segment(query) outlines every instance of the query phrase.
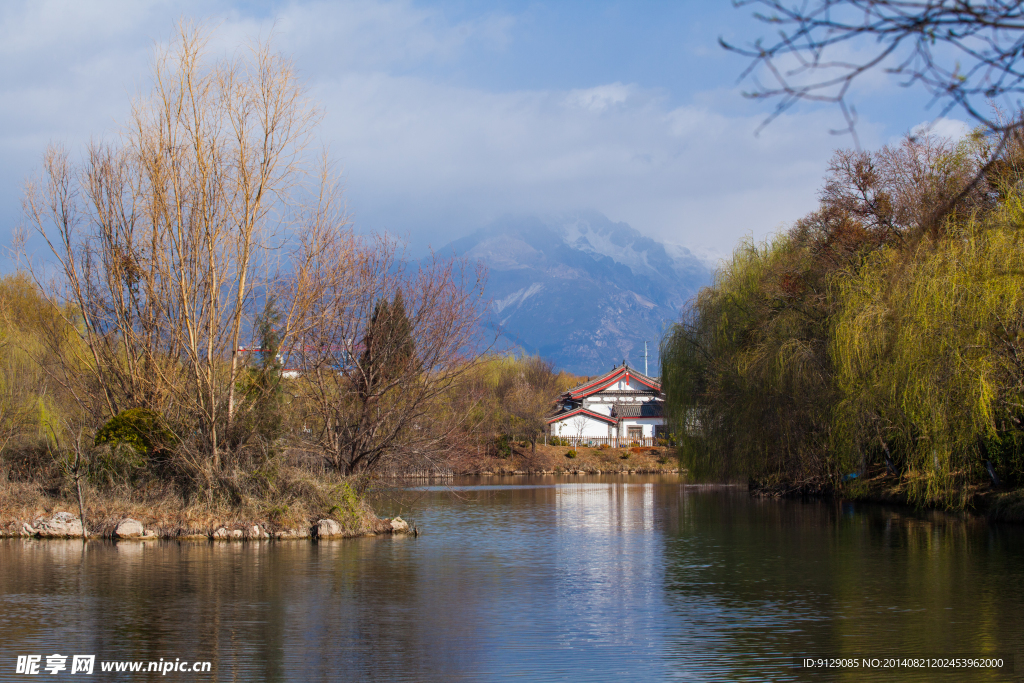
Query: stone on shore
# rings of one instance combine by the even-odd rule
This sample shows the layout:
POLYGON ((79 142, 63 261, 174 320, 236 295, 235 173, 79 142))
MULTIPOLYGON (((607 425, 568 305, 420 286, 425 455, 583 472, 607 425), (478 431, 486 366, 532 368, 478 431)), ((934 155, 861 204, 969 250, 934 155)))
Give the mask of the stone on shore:
POLYGON ((400 533, 409 531, 409 524, 400 517, 396 516, 396 517, 392 519, 390 523, 391 529, 393 533, 400 533))
POLYGON ((81 520, 76 516, 68 512, 58 512, 48 520, 44 519, 37 522, 34 529, 34 534, 43 537, 83 537, 83 531, 81 520))
POLYGON ((333 538, 341 536, 342 532, 341 526, 337 521, 330 519, 323 519, 318 521, 315 527, 317 538, 333 538))
POLYGON ((229 536, 229 531, 225 527, 221 527, 213 531, 212 538, 216 540, 226 540, 229 536))
POLYGON ((114 538, 137 538, 143 536, 144 532, 143 525, 138 521, 131 518, 125 518, 118 523, 113 532, 114 538))

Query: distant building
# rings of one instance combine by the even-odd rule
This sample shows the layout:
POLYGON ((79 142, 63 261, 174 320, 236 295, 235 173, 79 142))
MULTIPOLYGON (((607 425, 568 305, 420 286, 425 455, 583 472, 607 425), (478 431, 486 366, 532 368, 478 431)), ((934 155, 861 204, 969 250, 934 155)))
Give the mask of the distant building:
POLYGON ((578 441, 598 443, 608 442, 617 445, 645 439, 649 440, 665 436, 664 397, 659 380, 639 372, 624 363, 605 375, 571 389, 560 397, 557 411, 548 418, 549 435, 578 441))

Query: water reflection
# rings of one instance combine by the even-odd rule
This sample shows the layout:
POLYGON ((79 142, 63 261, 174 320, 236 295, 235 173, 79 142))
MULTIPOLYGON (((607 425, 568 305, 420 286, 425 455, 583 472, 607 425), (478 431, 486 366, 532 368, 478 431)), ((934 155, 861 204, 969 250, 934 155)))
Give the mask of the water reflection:
MULTIPOLYGON (((743 680, 823 678, 792 667, 794 655, 995 654, 1020 652, 1024 630, 1015 620, 1022 606, 1022 531, 959 518, 829 504, 751 500, 743 491, 686 487, 673 477, 601 477, 465 480, 456 487, 417 487, 393 503, 425 531, 422 536, 305 543, 117 543, 7 540, 0 543, 0 680, 13 679, 16 654, 96 654, 98 660, 212 660, 216 680, 490 680, 506 678, 612 680, 743 680)), ((978 672, 902 673, 906 680, 1005 680, 978 672)), ((858 671, 824 678, 894 680, 893 674, 858 671)))

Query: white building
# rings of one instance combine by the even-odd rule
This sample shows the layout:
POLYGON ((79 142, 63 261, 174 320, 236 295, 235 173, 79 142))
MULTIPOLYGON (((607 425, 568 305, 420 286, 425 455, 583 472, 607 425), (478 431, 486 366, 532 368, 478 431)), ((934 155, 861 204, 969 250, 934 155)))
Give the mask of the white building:
POLYGON ((549 435, 584 442, 592 439, 596 443, 612 440, 613 445, 625 445, 634 440, 662 437, 666 434, 663 413, 664 396, 659 380, 640 373, 624 363, 603 376, 575 387, 560 397, 558 410, 548 419, 549 435))

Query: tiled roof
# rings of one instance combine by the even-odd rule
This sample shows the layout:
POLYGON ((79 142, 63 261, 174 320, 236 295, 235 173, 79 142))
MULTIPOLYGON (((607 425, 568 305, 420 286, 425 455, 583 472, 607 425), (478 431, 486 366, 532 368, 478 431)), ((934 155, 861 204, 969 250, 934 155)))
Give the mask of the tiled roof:
POLYGON ((618 375, 626 374, 642 383, 660 391, 660 380, 641 373, 631 367, 623 366, 617 366, 609 373, 576 386, 562 395, 574 398, 583 398, 599 390, 603 386, 609 386, 618 375))
POLYGON ((635 403, 633 404, 614 404, 612 412, 612 415, 619 418, 624 417, 663 417, 662 403, 649 403, 639 404, 635 403))

